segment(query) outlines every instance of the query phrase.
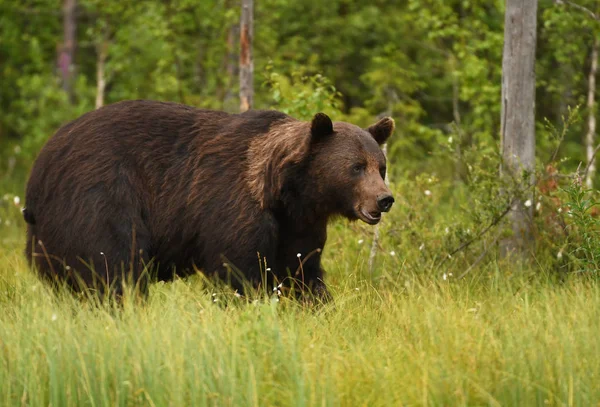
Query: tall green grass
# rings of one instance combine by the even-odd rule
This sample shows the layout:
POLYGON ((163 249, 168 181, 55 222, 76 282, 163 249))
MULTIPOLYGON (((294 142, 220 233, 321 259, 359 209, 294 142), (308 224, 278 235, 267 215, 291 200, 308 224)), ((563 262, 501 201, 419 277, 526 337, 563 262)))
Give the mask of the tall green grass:
POLYGON ((450 250, 485 227, 488 220, 476 216, 473 194, 425 175, 419 179, 402 181, 393 186, 398 198, 394 208, 385 218, 373 275, 366 269, 373 229, 360 223, 336 222, 330 227, 324 260, 327 281, 334 296, 333 304, 311 309, 282 299, 263 297, 244 302, 225 291, 213 289, 198 277, 153 286, 145 304, 126 297, 122 306, 100 305, 62 293, 52 293, 29 269, 23 255, 24 225, 14 198, 22 183, 8 184, 0 194, 0 406, 254 406, 541 405, 592 405, 600 403, 600 293, 597 284, 584 274, 563 274, 553 245, 541 250, 528 267, 496 261, 491 232, 464 250, 449 257, 450 250), (464 280, 456 278, 470 269, 464 280))
MULTIPOLYGON (((491 267, 478 278, 458 283, 408 275, 402 285, 374 285, 356 276, 341 278, 332 286, 335 302, 322 308, 304 308, 285 300, 261 299, 246 303, 207 289, 199 279, 154 285, 147 304, 126 300, 122 307, 96 306, 68 295, 54 295, 30 273, 20 253, 3 253, 0 257, 0 405, 61 406, 122 406, 139 405, 162 406, 278 406, 503 405, 592 405, 600 402, 600 292, 595 284, 581 280, 569 280, 559 285, 547 277, 522 275, 510 278, 491 267)), ((328 265, 338 272, 332 258, 328 265)))

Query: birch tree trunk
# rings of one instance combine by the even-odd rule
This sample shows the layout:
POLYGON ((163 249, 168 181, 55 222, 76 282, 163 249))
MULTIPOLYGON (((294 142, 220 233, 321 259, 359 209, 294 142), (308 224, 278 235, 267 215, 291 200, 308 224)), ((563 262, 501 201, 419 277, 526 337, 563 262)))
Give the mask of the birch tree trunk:
POLYGON ((76 17, 75 13, 76 5, 76 0, 64 0, 63 7, 63 45, 60 52, 58 64, 62 79, 63 90, 67 93, 70 101, 73 102, 74 97, 73 93, 74 63, 74 59, 76 40, 76 17))
POLYGON ((253 102, 253 61, 252 52, 253 30, 253 0, 242 0, 242 5, 240 27, 240 111, 243 112, 252 108, 253 102))
POLYGON ((595 113, 596 113, 595 104, 596 78, 598 66, 598 57, 600 45, 600 39, 596 37, 593 44, 591 54, 591 64, 588 81, 588 94, 587 98, 588 118, 588 129, 585 140, 587 164, 587 172, 585 181, 588 188, 593 188, 593 180, 596 169, 594 153, 595 147, 596 120, 595 113))
MULTIPOLYGON (((502 175, 512 177, 524 186, 533 182, 534 177, 533 173, 535 162, 535 60, 536 42, 537 0, 506 0, 503 59, 502 65, 501 118, 501 145, 503 162, 501 170, 502 175), (522 178, 524 170, 532 174, 526 179, 522 178)), ((532 227, 531 222, 533 208, 531 192, 527 192, 523 200, 515 201, 508 217, 514 234, 500 243, 501 255, 505 257, 514 253, 524 255, 533 243, 532 227)))

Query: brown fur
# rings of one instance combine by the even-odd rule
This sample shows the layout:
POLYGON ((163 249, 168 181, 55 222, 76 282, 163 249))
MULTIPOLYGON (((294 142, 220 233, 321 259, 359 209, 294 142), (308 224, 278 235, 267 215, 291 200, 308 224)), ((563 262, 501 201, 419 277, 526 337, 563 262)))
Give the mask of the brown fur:
POLYGON ((248 152, 248 184, 254 198, 261 203, 261 208, 265 209, 272 205, 274 201, 278 199, 286 178, 286 169, 291 166, 299 164, 307 155, 310 144, 309 123, 290 120, 278 124, 267 133, 258 137, 251 141, 248 152), (299 139, 298 134, 306 136, 299 139))
POLYGON ((184 276, 198 268, 209 274, 228 279, 232 269, 238 269, 242 277, 229 282, 241 291, 243 279, 257 285, 265 279, 270 286, 290 275, 302 280, 301 288, 312 288, 326 296, 319 259, 326 240, 326 225, 331 216, 340 215, 373 223, 382 209, 381 196, 391 198, 382 178, 385 174, 385 159, 377 144, 384 142, 393 130, 393 120, 385 119, 365 130, 346 123, 332 123, 326 115, 318 114, 312 122, 301 122, 276 111, 252 111, 235 115, 176 104, 147 101, 126 101, 103 107, 65 125, 50 139, 35 162, 27 188, 24 216, 28 224, 27 254, 42 275, 51 279, 65 280, 76 288, 76 276, 89 286, 96 281, 119 284, 124 274, 140 281, 145 266, 153 262, 152 269, 158 279, 168 280, 175 274, 184 276), (258 256, 265 259, 270 270, 264 277, 265 266, 260 266, 258 256), (364 162, 364 169, 352 170, 352 165, 364 162), (296 254, 301 252, 303 264, 301 268, 296 254), (299 267, 302 275, 294 275, 299 267))

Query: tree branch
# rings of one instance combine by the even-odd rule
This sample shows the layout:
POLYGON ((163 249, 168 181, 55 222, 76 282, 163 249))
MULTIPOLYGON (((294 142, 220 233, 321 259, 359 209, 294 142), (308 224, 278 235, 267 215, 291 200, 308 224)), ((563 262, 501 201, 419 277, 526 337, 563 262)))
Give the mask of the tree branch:
POLYGON ((584 170, 583 174, 582 179, 585 179, 586 178, 589 171, 590 167, 594 161, 597 154, 600 149, 600 144, 596 146, 584 170))
MULTIPOLYGON (((510 212, 514 204, 519 201, 518 197, 520 194, 515 194, 505 209, 495 218, 494 218, 490 224, 473 238, 464 242, 445 257, 439 265, 440 267, 450 258, 455 254, 467 248, 472 244, 477 241, 488 232, 495 226, 499 224, 502 219, 510 212)), ((543 178, 525 186, 520 192, 523 193, 533 187, 540 181, 547 178, 543 178)), ((600 149, 600 146, 597 148, 600 149)))
POLYGON ((458 247, 448 254, 441 262, 438 267, 440 267, 449 259, 455 254, 467 248, 476 241, 478 240, 501 221, 510 211, 514 202, 514 199, 502 213, 498 216, 483 230, 476 236, 471 239, 464 242, 458 247))
POLYGON ((597 14, 593 12, 589 9, 585 7, 568 0, 554 0, 555 4, 560 5, 567 5, 577 9, 587 14, 593 19, 597 21, 600 21, 600 15, 597 14))

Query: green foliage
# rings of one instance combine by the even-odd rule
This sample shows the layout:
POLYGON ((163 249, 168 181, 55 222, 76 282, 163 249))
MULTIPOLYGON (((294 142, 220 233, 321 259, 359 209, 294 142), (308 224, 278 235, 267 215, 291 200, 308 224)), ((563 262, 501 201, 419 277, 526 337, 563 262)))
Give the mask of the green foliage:
POLYGON ((330 82, 327 78, 319 74, 308 76, 303 74, 300 70, 292 72, 290 78, 274 72, 272 66, 267 66, 264 85, 269 90, 273 105, 272 108, 279 110, 301 120, 311 120, 314 115, 318 112, 323 112, 334 117, 339 116, 340 94, 330 82))
POLYGON ((564 206, 569 209, 565 212, 568 219, 565 231, 567 234, 565 249, 561 249, 568 258, 571 268, 577 272, 600 272, 600 221, 598 218, 598 201, 595 200, 595 191, 586 190, 582 186, 580 182, 574 182, 563 189, 567 199, 564 206))
POLYGON ((49 75, 33 74, 20 77, 17 82, 18 89, 21 96, 13 105, 19 111, 18 115, 13 113, 6 116, 6 120, 11 128, 23 134, 27 134, 22 143, 23 157, 31 161, 45 143, 48 137, 48 129, 57 129, 68 121, 85 113, 93 108, 90 103, 92 95, 84 77, 79 77, 75 87, 80 95, 88 93, 89 97, 83 99, 75 105, 71 104, 55 77, 49 75), (37 120, 30 120, 31 117, 37 117, 37 120))
MULTIPOLYGON (((388 145, 389 158, 412 176, 425 170, 460 178, 462 169, 437 160, 433 152, 453 133, 452 121, 461 128, 458 151, 498 142, 504 2, 450 0, 445 2, 426 0, 361 2, 341 0, 331 2, 266 0, 257 3, 254 49, 257 108, 278 106, 302 117, 311 117, 316 109, 330 109, 337 117, 366 125, 381 113, 395 117, 398 130, 388 145), (261 86, 265 72, 270 86, 261 86)), ((89 0, 78 0, 75 107, 66 105, 56 73, 56 58, 62 42, 61 14, 56 2, 42 0, 21 6, 11 0, 0 0, 0 50, 3 85, 0 89, 0 137, 0 156, 7 156, 17 142, 29 155, 65 121, 94 106, 98 48, 107 46, 105 103, 126 99, 145 98, 179 101, 198 106, 237 111, 237 102, 238 24, 239 4, 226 0, 195 1, 187 0, 128 2, 89 0), (54 109, 38 109, 42 103, 49 103, 54 109), (37 93, 42 100, 30 104, 37 93)), ((540 32, 537 68, 538 96, 537 100, 538 128, 542 133, 546 119, 555 124, 566 114, 568 107, 584 103, 591 42, 599 32, 598 23, 578 8, 540 1, 540 32)), ((581 143, 584 121, 564 140, 560 154, 574 158, 565 164, 573 171, 583 157, 581 143)), ((595 0, 580 0, 580 5, 598 13, 595 0)))

